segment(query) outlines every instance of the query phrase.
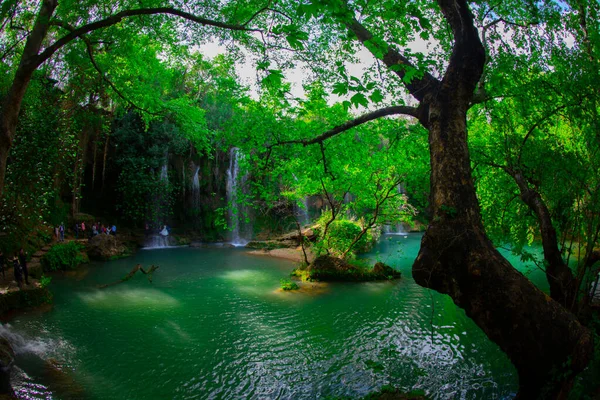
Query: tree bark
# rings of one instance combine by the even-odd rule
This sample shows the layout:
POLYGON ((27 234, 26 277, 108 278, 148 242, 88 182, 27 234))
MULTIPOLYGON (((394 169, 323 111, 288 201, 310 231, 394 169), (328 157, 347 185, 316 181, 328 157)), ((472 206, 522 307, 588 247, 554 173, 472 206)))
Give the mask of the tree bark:
POLYGON ((517 369, 519 377, 519 397, 524 399, 557 398, 561 392, 568 391, 573 374, 584 369, 592 352, 592 339, 589 331, 578 322, 574 315, 535 287, 527 278, 517 271, 498 252, 484 233, 472 179, 466 142, 465 113, 450 102, 436 103, 430 105, 431 114, 437 114, 430 127, 431 177, 432 204, 434 217, 422 240, 421 249, 413 267, 413 276, 418 284, 449 295, 509 357, 517 369))
POLYGON ((550 212, 542 198, 539 192, 531 188, 523 174, 519 171, 507 169, 507 171, 513 178, 519 187, 521 199, 536 215, 539 225, 543 248, 544 258, 546 262, 546 274, 550 287, 550 293, 552 298, 569 309, 573 303, 573 299, 575 295, 575 279, 573 273, 563 259, 558 244, 557 235, 551 219, 550 212))
POLYGON ((567 393, 575 373, 581 371, 588 364, 592 350, 592 338, 588 330, 580 324, 573 314, 539 290, 498 252, 485 234, 471 173, 470 159, 467 142, 466 115, 474 90, 482 72, 485 58, 484 50, 473 24, 473 19, 465 1, 440 1, 440 6, 453 31, 455 42, 449 65, 440 85, 424 97, 429 115, 424 122, 429 131, 431 166, 431 203, 433 219, 423 237, 419 254, 413 266, 413 278, 421 285, 449 295, 509 357, 517 369, 519 377, 519 398, 527 399, 546 398, 559 398, 567 393))
POLYGON ((43 0, 33 28, 28 38, 18 67, 12 84, 7 95, 4 99, 0 115, 0 196, 2 196, 4 185, 7 162, 9 151, 15 135, 21 104, 33 74, 39 65, 38 60, 38 54, 48 30, 50 20, 58 4, 58 0, 43 0))

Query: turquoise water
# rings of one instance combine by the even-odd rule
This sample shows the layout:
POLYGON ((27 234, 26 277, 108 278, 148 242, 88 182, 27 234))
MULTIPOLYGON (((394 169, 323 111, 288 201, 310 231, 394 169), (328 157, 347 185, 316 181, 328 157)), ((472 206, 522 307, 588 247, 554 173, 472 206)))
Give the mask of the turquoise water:
POLYGON ((141 251, 131 258, 90 266, 84 274, 66 278, 55 277, 51 285, 56 299, 50 312, 21 315, 2 328, 22 338, 15 373, 16 390, 21 398, 154 399, 278 399, 359 398, 388 384, 406 390, 424 389, 433 399, 511 399, 517 388, 516 372, 506 357, 449 298, 417 286, 410 276, 410 267, 419 247, 420 235, 385 237, 369 257, 386 262, 402 271, 404 278, 396 282, 321 285, 301 292, 280 292, 279 280, 288 276, 294 264, 288 261, 249 255, 242 249, 214 248, 184 248, 141 251), (124 283, 102 290, 96 286, 120 280, 136 263, 160 265, 151 284, 141 273, 124 283), (52 359, 64 371, 59 374, 49 372, 43 360, 52 359))

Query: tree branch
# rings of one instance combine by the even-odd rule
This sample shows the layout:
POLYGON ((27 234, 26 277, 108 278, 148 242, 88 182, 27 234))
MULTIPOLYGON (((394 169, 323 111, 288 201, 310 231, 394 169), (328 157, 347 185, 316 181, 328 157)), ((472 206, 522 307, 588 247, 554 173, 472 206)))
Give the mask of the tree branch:
POLYGON ((76 38, 93 31, 114 25, 120 22, 125 18, 134 16, 164 14, 176 16, 202 25, 211 26, 235 31, 258 32, 262 30, 249 28, 242 25, 225 23, 204 18, 177 9, 166 7, 160 7, 158 8, 145 8, 130 10, 125 10, 107 18, 84 25, 75 29, 49 46, 37 57, 36 64, 36 68, 52 56, 58 50, 76 38))
MULTIPOLYGON (((137 105, 133 101, 126 97, 106 75, 99 66, 96 61, 93 52, 93 48, 89 38, 83 35, 78 37, 83 41, 86 46, 88 55, 91 62, 93 66, 99 74, 103 80, 107 83, 118 96, 125 101, 132 107, 145 113, 155 115, 159 115, 158 113, 154 113, 137 105)), ((69 31, 73 31, 74 28, 60 21, 55 21, 50 22, 53 25, 59 26, 69 31)))
POLYGON ((385 116, 402 114, 411 116, 417 118, 418 113, 418 109, 414 107, 404 106, 391 106, 374 111, 363 115, 353 120, 348 121, 331 129, 316 137, 311 139, 302 139, 285 141, 279 142, 273 145, 267 146, 269 148, 275 146, 289 144, 301 144, 305 146, 317 143, 321 143, 334 136, 355 127, 365 123, 385 116))
MULTIPOLYGON (((346 23, 347 28, 355 34, 360 42, 377 58, 382 60, 388 68, 393 68, 393 71, 402 79, 404 78, 408 69, 417 69, 411 62, 396 49, 388 45, 385 47, 373 40, 373 36, 370 31, 354 18, 346 23), (379 57, 372 50, 378 50, 384 55, 379 57), (399 65, 403 68, 398 68, 399 65)), ((422 101, 428 92, 435 89, 440 83, 437 79, 427 72, 420 78, 415 77, 408 82, 403 83, 409 91, 417 100, 422 101)))
POLYGON ((564 104, 556 108, 546 115, 540 119, 532 126, 530 128, 523 139, 523 140, 519 149, 519 154, 517 160, 517 165, 520 165, 522 156, 523 149, 527 141, 533 132, 541 125, 547 120, 554 115, 559 111, 569 106, 568 104, 564 104))

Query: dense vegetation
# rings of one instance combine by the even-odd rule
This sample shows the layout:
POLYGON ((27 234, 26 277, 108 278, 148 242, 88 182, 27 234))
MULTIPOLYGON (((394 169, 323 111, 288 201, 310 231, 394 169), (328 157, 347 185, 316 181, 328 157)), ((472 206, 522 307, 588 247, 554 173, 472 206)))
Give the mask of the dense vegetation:
POLYGON ((429 223, 412 273, 419 284, 448 294, 506 352, 518 370, 522 398, 559 397, 570 389, 575 376, 589 364, 593 350, 593 315, 589 307, 589 286, 598 274, 600 221, 599 10, 598 1, 491 2, 487 1, 340 1, 276 2, 263 5, 240 1, 186 3, 186 11, 178 10, 178 2, 144 1, 95 2, 6 0, 0 6, 0 175, 2 247, 9 253, 39 237, 41 227, 71 221, 82 211, 138 228, 149 222, 157 228, 167 221, 197 232, 205 239, 221 238, 232 214, 255 221, 255 234, 298 228, 307 197, 325 211, 320 218, 315 251, 346 259, 367 246, 381 226, 418 221, 429 223), (547 274, 552 301, 516 272, 494 248, 507 245, 524 258, 535 258, 523 249, 537 239, 543 243, 543 258, 535 261, 547 274), (235 156, 240 168, 235 204, 227 196, 225 171, 235 156), (202 43, 224 43, 224 54, 211 58, 202 55, 202 43), (249 85, 237 75, 245 67, 256 71, 256 84, 249 85), (305 76, 300 95, 293 75, 305 76))

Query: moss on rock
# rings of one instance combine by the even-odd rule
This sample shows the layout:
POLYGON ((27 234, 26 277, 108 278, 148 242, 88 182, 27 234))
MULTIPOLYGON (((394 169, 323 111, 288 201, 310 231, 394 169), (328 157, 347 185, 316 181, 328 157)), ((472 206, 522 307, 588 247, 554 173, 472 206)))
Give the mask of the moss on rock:
POLYGON ((306 268, 294 270, 292 275, 302 278, 302 280, 313 281, 357 281, 355 282, 399 279, 402 276, 400 272, 382 263, 378 262, 372 270, 368 268, 349 263, 348 261, 335 257, 323 255, 317 258, 306 268))

